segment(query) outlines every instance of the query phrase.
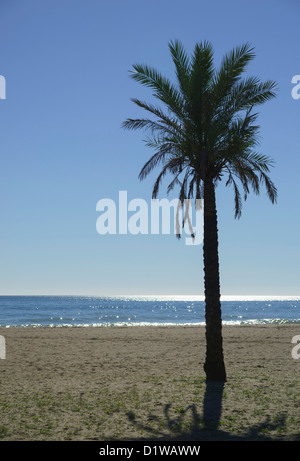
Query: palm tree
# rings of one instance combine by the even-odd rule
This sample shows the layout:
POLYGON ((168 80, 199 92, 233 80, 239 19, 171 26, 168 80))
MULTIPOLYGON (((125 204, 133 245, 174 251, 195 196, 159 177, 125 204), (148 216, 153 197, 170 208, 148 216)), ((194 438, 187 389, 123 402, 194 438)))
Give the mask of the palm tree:
POLYGON ((168 186, 168 193, 177 185, 179 186, 179 199, 181 203, 185 198, 204 199, 204 238, 203 242, 206 342, 206 355, 204 367, 207 380, 227 381, 223 355, 218 246, 218 234, 215 190, 219 181, 225 177, 227 186, 233 186, 236 219, 241 216, 242 198, 246 199, 251 188, 258 195, 262 184, 266 187, 266 193, 273 204, 277 200, 277 190, 268 175, 272 160, 256 151, 259 127, 255 123, 257 116, 253 111, 254 107, 262 104, 275 96, 276 84, 272 81, 261 82, 257 77, 242 77, 248 64, 255 56, 253 49, 247 44, 237 47, 225 55, 218 69, 214 69, 212 45, 206 41, 196 44, 190 58, 180 41, 169 42, 169 48, 176 70, 176 85, 163 76, 155 69, 143 64, 134 65, 131 75, 134 80, 153 90, 153 95, 163 106, 147 103, 137 99, 131 99, 135 104, 149 113, 150 118, 128 119, 123 123, 123 127, 130 130, 145 129, 150 133, 145 143, 156 150, 140 171, 139 177, 141 181, 156 167, 161 164, 162 168, 154 184, 152 197, 156 199, 163 178, 167 175, 171 175, 171 181, 168 186))

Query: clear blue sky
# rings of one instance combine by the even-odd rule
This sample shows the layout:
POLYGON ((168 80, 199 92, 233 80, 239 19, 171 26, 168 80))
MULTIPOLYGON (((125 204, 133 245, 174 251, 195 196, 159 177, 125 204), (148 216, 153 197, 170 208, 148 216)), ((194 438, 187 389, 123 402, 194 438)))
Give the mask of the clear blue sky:
POLYGON ((6 99, 0 101, 0 217, 0 294, 74 294, 97 295, 140 294, 203 294, 203 267, 202 246, 187 246, 172 235, 145 236, 115 235, 100 236, 96 231, 96 202, 102 198, 117 199, 119 190, 127 190, 129 199, 138 197, 150 200, 154 176, 140 184, 137 174, 151 153, 143 143, 143 132, 127 132, 121 128, 122 120, 141 114, 129 98, 136 97, 151 101, 151 92, 131 80, 128 72, 134 63, 148 63, 173 79, 174 71, 168 48, 168 41, 179 38, 190 53, 196 41, 209 40, 214 44, 216 67, 225 53, 241 43, 250 42, 255 48, 256 58, 249 67, 249 74, 278 81, 278 97, 260 108, 261 143, 260 151, 276 160, 272 175, 279 192, 278 205, 272 205, 263 192, 259 197, 251 195, 244 205, 242 218, 238 221, 233 216, 233 190, 220 186, 217 191, 219 225, 221 294, 299 295, 299 261, 299 236, 300 156, 299 141, 300 101, 291 97, 292 77, 300 73, 299 44, 299 27, 300 7, 297 0, 230 1, 172 0, 42 0, 0 0, 0 75, 5 76, 7 88, 6 99))

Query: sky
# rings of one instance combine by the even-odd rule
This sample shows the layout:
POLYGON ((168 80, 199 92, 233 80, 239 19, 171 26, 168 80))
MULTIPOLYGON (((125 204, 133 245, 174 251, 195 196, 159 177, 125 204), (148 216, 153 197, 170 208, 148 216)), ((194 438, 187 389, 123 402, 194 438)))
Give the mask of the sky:
POLYGON ((179 39, 191 54, 196 43, 205 40, 212 42, 217 68, 226 52, 248 41, 254 48, 256 56, 247 69, 247 74, 276 81, 279 89, 277 97, 259 108, 260 152, 275 159, 271 177, 278 189, 278 203, 272 206, 263 189, 259 197, 251 194, 244 205, 241 220, 234 219, 233 191, 221 184, 217 187, 221 295, 299 295, 300 162, 299 143, 300 99, 292 98, 292 77, 300 74, 299 43, 298 39, 300 6, 296 0, 215 0, 210 2, 198 0, 153 0, 149 2, 142 0, 0 0, 0 74, 6 81, 6 98, 0 101, 0 295, 171 295, 203 295, 203 245, 186 246, 184 239, 179 240, 173 235, 100 235, 96 229, 98 201, 107 198, 118 204, 119 191, 127 191, 128 201, 140 198, 150 203, 153 184, 158 170, 141 183, 138 178, 139 171, 152 153, 143 142, 145 133, 125 131, 121 126, 124 119, 138 117, 143 114, 130 100, 134 97, 153 102, 151 91, 130 79, 130 71, 134 63, 146 63, 173 80, 174 70, 168 47, 169 41, 179 39))

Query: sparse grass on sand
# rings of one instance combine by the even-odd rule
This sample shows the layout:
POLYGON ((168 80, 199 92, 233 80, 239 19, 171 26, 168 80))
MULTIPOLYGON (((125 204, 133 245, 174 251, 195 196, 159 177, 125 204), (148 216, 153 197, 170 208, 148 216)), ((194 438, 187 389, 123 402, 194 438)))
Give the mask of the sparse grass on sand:
POLYGON ((223 328, 225 358, 228 378, 226 383, 206 383, 203 368, 205 345, 204 327, 130 327, 74 328, 18 328, 0 329, 6 340, 7 358, 0 361, 0 440, 95 440, 100 441, 123 440, 300 440, 300 387, 299 382, 300 362, 291 357, 292 337, 300 332, 298 326, 284 325, 263 326, 227 326, 223 328))

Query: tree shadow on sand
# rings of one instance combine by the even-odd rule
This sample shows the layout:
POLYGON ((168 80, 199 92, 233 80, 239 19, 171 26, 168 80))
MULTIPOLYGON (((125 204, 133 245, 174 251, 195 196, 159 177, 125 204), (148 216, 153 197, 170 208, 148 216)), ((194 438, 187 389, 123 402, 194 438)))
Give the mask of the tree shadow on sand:
MULTIPOLYGON (((263 433, 267 431, 284 430, 286 423, 286 416, 282 415, 273 423, 268 415, 263 422, 248 429, 247 433, 242 436, 235 436, 219 428, 220 424, 222 409, 222 401, 225 382, 213 382, 207 381, 203 404, 203 414, 199 415, 195 404, 191 404, 184 409, 180 409, 178 416, 174 416, 174 412, 171 404, 164 405, 164 419, 150 414, 148 419, 156 423, 158 427, 163 427, 164 429, 160 430, 138 422, 133 413, 129 412, 127 416, 129 420, 134 426, 146 435, 136 440, 170 441, 177 441, 234 440, 240 441, 247 440, 261 440, 263 441, 274 440, 274 438, 263 433), (189 424, 185 423, 188 416, 189 418, 189 424)), ((296 439, 299 440, 299 434, 296 439)))

